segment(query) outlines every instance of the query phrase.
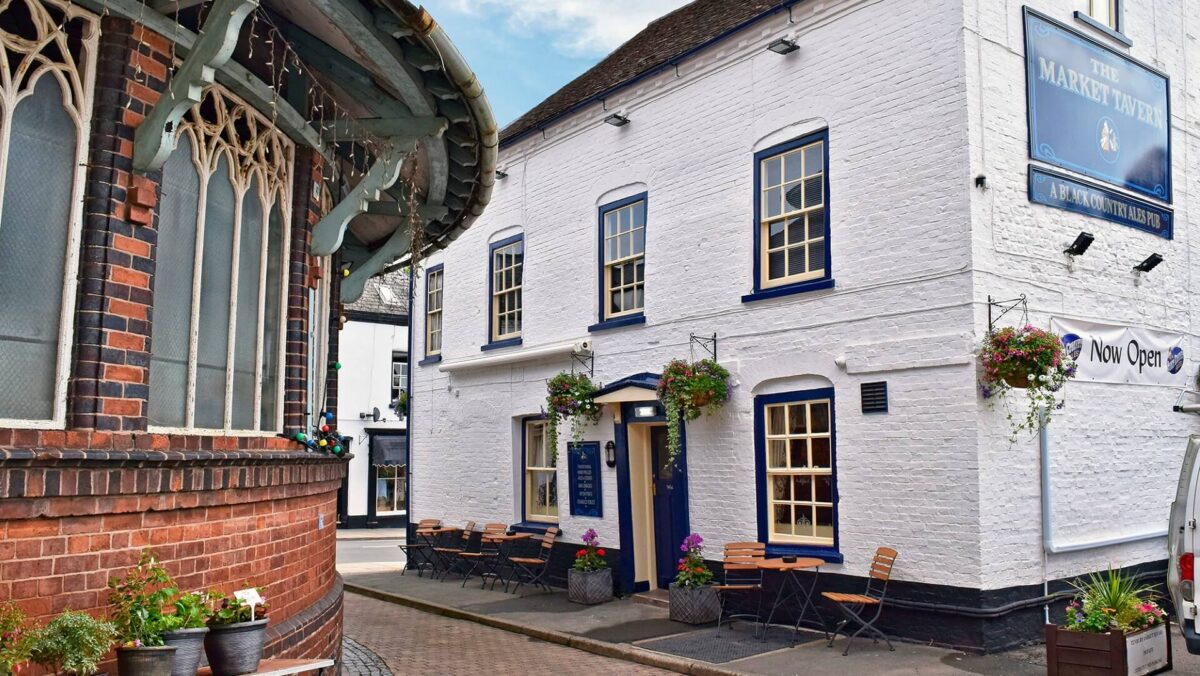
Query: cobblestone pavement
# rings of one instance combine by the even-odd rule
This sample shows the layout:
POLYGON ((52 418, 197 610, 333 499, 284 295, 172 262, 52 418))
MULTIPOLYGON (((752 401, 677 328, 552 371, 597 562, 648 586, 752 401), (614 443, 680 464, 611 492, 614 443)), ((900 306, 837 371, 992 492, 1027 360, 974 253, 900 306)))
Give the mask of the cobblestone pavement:
MULTIPOLYGON (((585 673, 590 675, 625 674, 668 674, 672 672, 600 656, 498 629, 460 620, 446 618, 347 592, 344 607, 344 631, 348 641, 361 645, 382 658, 392 673, 401 676, 475 674, 505 675, 534 673, 551 675, 585 673)), ((350 661, 347 657, 347 672, 352 674, 350 661)), ((376 674, 382 672, 366 671, 361 673, 376 674)))
POLYGON ((348 676, 392 676, 392 672, 380 657, 366 647, 349 637, 344 637, 342 645, 342 673, 348 676))

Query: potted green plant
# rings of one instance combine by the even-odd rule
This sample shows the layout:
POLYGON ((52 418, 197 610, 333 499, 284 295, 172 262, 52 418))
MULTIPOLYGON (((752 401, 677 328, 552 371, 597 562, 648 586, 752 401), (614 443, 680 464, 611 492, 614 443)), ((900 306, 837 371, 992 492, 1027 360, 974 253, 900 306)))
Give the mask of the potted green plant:
POLYGON ((1110 568, 1106 574, 1092 574, 1086 579, 1072 584, 1078 594, 1067 606, 1063 625, 1046 624, 1047 667, 1049 676, 1100 673, 1149 674, 1170 670, 1171 664, 1168 618, 1154 600, 1154 586, 1138 584, 1132 576, 1110 568))
POLYGON ((32 632, 29 647, 30 661, 54 673, 67 673, 89 676, 97 672, 101 661, 108 652, 116 639, 117 631, 113 623, 95 618, 82 611, 64 611, 44 627, 32 632))
POLYGON ((562 372, 549 380, 547 384, 547 443, 553 460, 557 457, 558 439, 558 424, 560 420, 570 418, 572 425, 572 440, 577 444, 582 440, 583 426, 587 423, 595 424, 599 419, 601 413, 600 406, 594 402, 593 397, 597 388, 586 374, 562 372))
POLYGON ((568 600, 577 603, 591 605, 603 603, 613 598, 613 586, 611 570, 605 558, 607 552, 599 546, 599 539, 595 530, 589 528, 582 536, 584 547, 577 551, 572 568, 568 570, 568 600))
POLYGON ((0 676, 10 676, 20 670, 24 664, 29 661, 31 642, 33 635, 26 626, 26 618, 22 610, 10 601, 0 605, 0 676))
POLYGON ((174 668, 176 646, 163 644, 163 633, 176 628, 177 621, 163 612, 178 592, 169 574, 148 549, 144 550, 137 565, 132 568, 124 578, 110 578, 108 584, 109 592, 108 599, 112 609, 111 617, 116 627, 121 645, 117 648, 118 671, 122 676, 169 676, 174 668))
POLYGON ((210 604, 213 600, 213 593, 206 592, 191 592, 180 595, 174 602, 174 614, 166 617, 170 629, 162 635, 163 645, 176 646, 176 651, 172 676, 194 676, 203 655, 204 640, 209 631, 207 624, 212 615, 210 604))
MULTIPOLYGON (((268 620, 268 605, 264 602, 253 606, 235 594, 223 597, 209 620, 209 631, 204 641, 204 647, 213 676, 236 676, 257 671, 261 659, 268 620)), ((263 588, 259 587, 254 589, 262 599, 263 588)))
POLYGON ((660 378, 657 393, 666 410, 668 439, 668 466, 673 467, 680 451, 680 434, 681 422, 695 420, 703 413, 713 414, 719 411, 728 398, 728 384, 729 372, 711 358, 692 363, 676 359, 666 365, 660 378))
POLYGON ((721 610, 720 601, 712 582, 714 577, 703 558, 703 539, 698 533, 691 533, 683 541, 680 548, 684 555, 678 560, 676 577, 669 587, 669 619, 690 624, 703 624, 719 620, 721 610))
POLYGON ((989 332, 985 337, 980 354, 982 373, 980 387, 983 397, 991 402, 999 400, 1015 389, 1024 389, 1030 406, 1023 419, 1016 417, 1010 412, 1007 417, 1012 425, 1012 438, 1014 442, 1023 429, 1033 433, 1049 421, 1052 412, 1063 406, 1058 397, 1062 387, 1076 372, 1076 362, 1064 353, 1061 338, 1053 332, 1026 325, 1022 327, 1006 327, 989 332))

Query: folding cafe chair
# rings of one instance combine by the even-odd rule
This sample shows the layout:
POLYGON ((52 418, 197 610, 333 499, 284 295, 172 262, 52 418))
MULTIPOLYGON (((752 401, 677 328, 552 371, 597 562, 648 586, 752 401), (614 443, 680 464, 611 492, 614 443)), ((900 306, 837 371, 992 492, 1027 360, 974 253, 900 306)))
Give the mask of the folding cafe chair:
POLYGON ((540 545, 536 557, 508 557, 514 569, 513 574, 517 582, 514 593, 525 583, 538 586, 548 592, 552 590, 543 580, 548 568, 548 562, 553 550, 554 542, 560 532, 557 527, 549 527, 540 539, 540 545))
POLYGON ((460 563, 459 553, 466 551, 475 527, 475 521, 466 521, 457 542, 452 542, 433 547, 433 554, 436 558, 437 565, 441 568, 439 581, 443 581, 460 563))
POLYGON ((489 535, 503 535, 507 530, 507 524, 499 523, 489 523, 484 525, 484 530, 481 536, 479 551, 459 551, 458 556, 469 566, 464 575, 462 586, 465 587, 466 583, 475 572, 479 571, 482 581, 481 589, 486 586, 488 576, 493 577, 493 589, 499 577, 496 567, 499 560, 500 550, 500 543, 496 541, 487 539, 489 535))
MULTIPOLYGON (((433 567, 433 555, 431 542, 420 535, 416 535, 420 540, 415 542, 399 545, 405 557, 405 564, 401 572, 402 576, 409 568, 414 568, 418 571, 418 575, 422 577, 422 570, 427 567, 431 569, 431 576, 433 567)), ((416 530, 418 532, 434 528, 440 527, 441 523, 440 519, 421 519, 418 524, 416 530)))
POLYGON ((836 604, 845 617, 837 624, 827 645, 831 648, 838 633, 845 633, 849 638, 843 655, 848 655, 852 641, 865 631, 871 634, 877 644, 878 638, 883 638, 891 651, 895 651, 887 636, 874 626, 881 614, 886 596, 887 586, 895 560, 898 554, 896 550, 886 547, 879 547, 870 565, 867 586, 864 594, 852 594, 823 592, 822 596, 836 604), (845 629, 852 623, 860 626, 852 635, 845 629), (871 614, 870 619, 865 616, 871 614))
POLYGON ((765 558, 765 544, 758 542, 736 542, 725 545, 723 562, 724 582, 713 587, 717 592, 721 607, 716 634, 720 635, 721 626, 727 619, 732 626, 732 619, 753 619, 755 623, 755 636, 757 636, 757 624, 762 621, 761 614, 763 579, 763 570, 758 566, 765 558), (754 614, 742 613, 729 613, 733 596, 757 596, 757 609, 754 614))

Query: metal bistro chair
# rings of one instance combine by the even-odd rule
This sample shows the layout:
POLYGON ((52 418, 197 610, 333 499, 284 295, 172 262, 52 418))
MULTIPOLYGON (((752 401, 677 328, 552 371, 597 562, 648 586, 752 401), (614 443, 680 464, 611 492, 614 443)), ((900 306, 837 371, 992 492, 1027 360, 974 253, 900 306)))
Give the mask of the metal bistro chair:
POLYGON ((734 618, 744 619, 753 618, 755 622, 755 637, 758 630, 757 626, 762 620, 761 615, 763 580, 763 571, 758 564, 765 559, 766 544, 758 542, 737 542, 726 544, 723 558, 724 583, 713 587, 717 592, 721 607, 716 636, 720 635, 721 626, 727 619, 731 625, 734 618), (757 610, 753 615, 746 613, 729 614, 730 597, 735 595, 757 595, 757 610))
POLYGON ((509 560, 514 568, 513 574, 517 581, 514 593, 526 582, 535 585, 548 592, 553 590, 543 581, 548 569, 548 562, 553 550, 554 543, 560 531, 557 527, 549 527, 540 538, 540 545, 536 557, 510 557, 509 560))
POLYGON ((492 585, 493 589, 500 576, 495 569, 499 560, 501 543, 487 539, 487 535, 503 535, 507 530, 507 524, 499 523, 490 523, 484 525, 484 530, 481 536, 479 551, 461 551, 457 554, 469 566, 464 575, 462 586, 465 587, 466 583, 478 569, 482 580, 481 588, 485 587, 489 576, 493 577, 492 585))
POLYGON ((881 614, 886 596, 887 586, 895 560, 898 554, 896 550, 886 547, 879 547, 870 565, 867 586, 864 594, 851 594, 828 592, 823 592, 822 596, 836 604, 845 617, 836 626, 829 639, 828 647, 832 647, 838 633, 843 632, 849 637, 843 656, 848 655, 852 641, 864 631, 870 632, 875 642, 880 638, 884 639, 890 651, 895 649, 885 634, 874 626, 881 614), (851 622, 861 626, 852 634, 845 630, 851 622), (868 620, 865 616, 870 608, 874 608, 874 613, 868 620))
MULTIPOLYGON (((421 541, 403 544, 399 546, 405 556, 406 562, 401 572, 401 576, 413 566, 421 577, 423 568, 429 567, 433 575, 433 559, 432 546, 429 541, 422 539, 421 541)), ((418 524, 414 536, 417 531, 440 527, 442 521, 438 519, 421 519, 418 524)))
POLYGON ((458 555, 462 552, 467 550, 475 525, 475 521, 466 521, 457 541, 433 547, 433 555, 437 558, 436 563, 441 567, 439 581, 443 581, 457 566, 461 560, 458 555))

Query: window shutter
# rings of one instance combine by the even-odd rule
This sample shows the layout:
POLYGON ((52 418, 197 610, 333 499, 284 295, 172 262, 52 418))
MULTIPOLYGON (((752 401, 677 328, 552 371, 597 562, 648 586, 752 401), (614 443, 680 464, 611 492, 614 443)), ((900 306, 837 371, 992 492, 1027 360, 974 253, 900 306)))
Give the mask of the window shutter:
POLYGON ((885 380, 881 382, 863 383, 861 386, 861 404, 863 413, 888 413, 888 405, 887 384, 885 380))

